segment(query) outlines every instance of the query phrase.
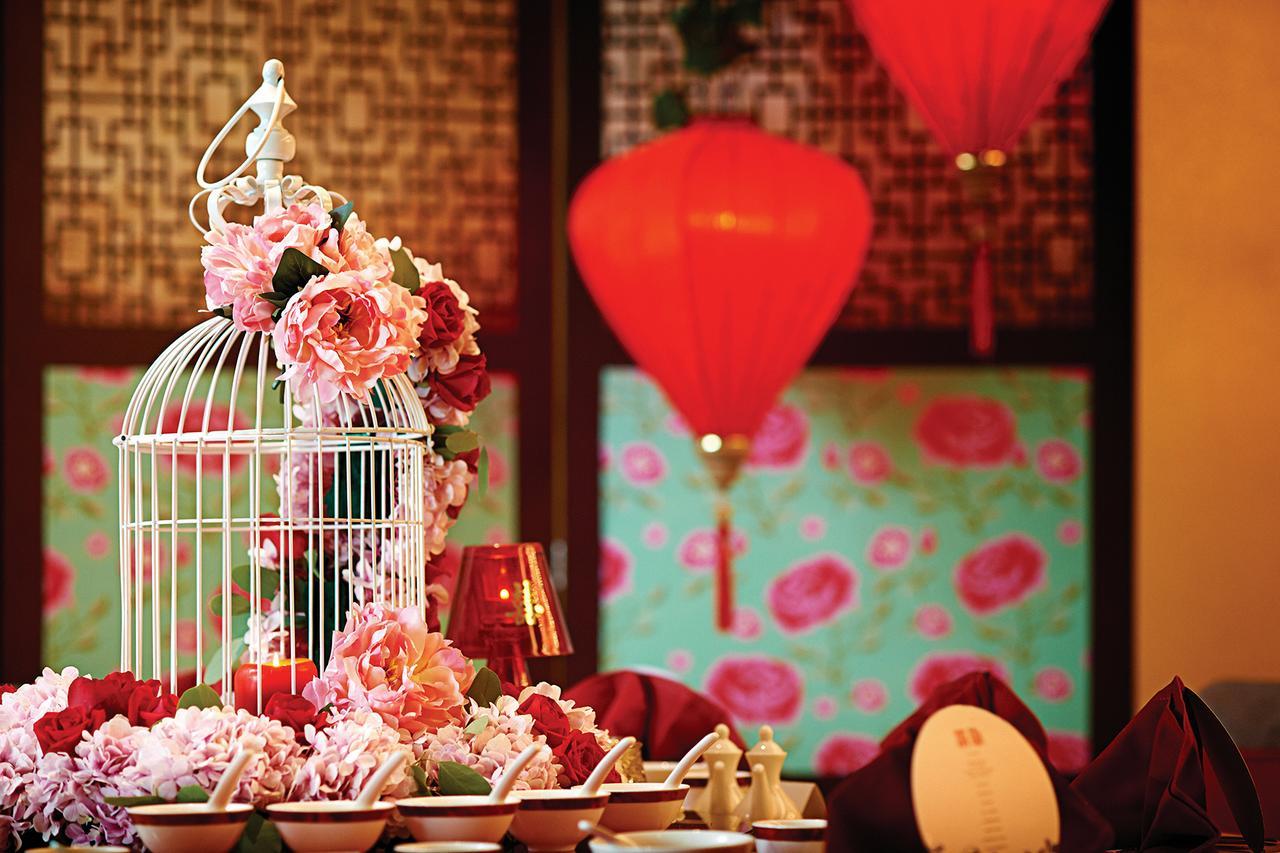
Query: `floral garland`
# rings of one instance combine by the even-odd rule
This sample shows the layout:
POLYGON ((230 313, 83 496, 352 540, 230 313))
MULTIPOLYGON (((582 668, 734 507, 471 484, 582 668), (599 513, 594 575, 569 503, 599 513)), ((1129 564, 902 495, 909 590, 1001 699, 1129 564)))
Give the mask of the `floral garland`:
POLYGON ((279 848, 262 809, 271 802, 352 799, 375 769, 396 750, 411 756, 405 774, 382 795, 389 800, 426 793, 484 793, 523 749, 536 743, 545 747, 517 778, 516 789, 568 787, 583 782, 615 741, 595 724, 595 711, 562 698, 558 687, 544 683, 507 695, 491 670, 476 668, 412 608, 397 611, 373 604, 352 610, 345 629, 336 633, 333 657, 322 674, 297 694, 273 694, 261 715, 221 705, 212 689, 201 684, 178 697, 164 692, 159 680, 140 681, 128 673, 113 673, 100 680, 81 676, 73 666, 57 672, 47 669, 32 684, 0 687, 0 850, 8 843, 134 844, 136 836, 125 807, 159 801, 200 801, 210 793, 241 743, 257 750, 232 798, 260 809, 245 834, 263 850, 279 848))
MULTIPOLYGON (((441 266, 413 256, 397 239, 374 238, 349 202, 330 211, 315 201, 260 215, 251 224, 229 223, 207 233, 202 258, 207 307, 243 331, 269 334, 282 379, 290 385, 303 424, 320 425, 359 419, 359 404, 375 399, 377 383, 405 373, 414 384, 433 432, 425 469, 424 513, 431 613, 446 594, 435 580, 445 575, 438 559, 484 460, 477 437, 467 429, 473 410, 491 392, 486 360, 477 343, 478 313, 458 283, 443 276, 441 266)), ((323 515, 325 497, 338 486, 331 461, 296 452, 289 469, 275 475, 282 517, 313 518, 323 515)), ((358 601, 380 576, 378 562, 395 559, 362 542, 359 550, 331 531, 323 536, 329 565, 343 565, 343 580, 354 587, 358 601)), ((244 630, 251 660, 282 651, 287 635, 282 604, 276 600, 244 630)), ((283 570, 284 554, 305 555, 305 533, 294 531, 303 540, 288 549, 273 526, 253 545, 264 568, 283 570)))

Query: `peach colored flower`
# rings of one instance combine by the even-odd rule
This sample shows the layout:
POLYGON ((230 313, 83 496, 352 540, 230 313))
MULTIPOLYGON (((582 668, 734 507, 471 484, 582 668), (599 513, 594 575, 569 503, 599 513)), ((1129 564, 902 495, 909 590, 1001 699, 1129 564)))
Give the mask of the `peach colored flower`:
POLYGON ((368 233, 365 223, 354 212, 348 218, 338 240, 338 251, 341 261, 341 269, 362 270, 381 280, 390 280, 393 271, 393 267, 387 246, 368 233))
POLYGON ((443 726, 463 721, 467 704, 465 694, 476 674, 473 665, 439 633, 432 632, 414 607, 396 610, 376 603, 352 610, 346 627, 336 635, 332 655, 324 673, 305 687, 302 694, 319 708, 333 702, 335 712, 365 709, 375 711, 390 725, 398 729, 404 742, 416 742, 443 726))
POLYGON ((205 235, 209 245, 202 248, 201 259, 205 270, 204 279, 207 306, 211 309, 231 305, 232 319, 238 328, 253 331, 265 331, 271 329, 273 305, 259 298, 261 294, 272 290, 272 279, 277 262, 270 257, 271 245, 252 227, 237 223, 228 223, 220 229, 211 230, 205 235))
POLYGON ((398 285, 380 281, 367 272, 349 271, 313 278, 287 304, 272 334, 276 357, 286 368, 283 377, 293 382, 301 398, 308 398, 313 391, 323 403, 333 402, 341 392, 363 401, 376 381, 404 372, 416 350, 418 334, 426 317, 423 300, 398 285))
POLYGON ((254 229, 269 245, 269 253, 273 272, 286 249, 294 248, 335 272, 343 269, 345 265, 331 236, 332 224, 330 213, 317 201, 307 205, 294 203, 285 209, 255 217, 254 229))

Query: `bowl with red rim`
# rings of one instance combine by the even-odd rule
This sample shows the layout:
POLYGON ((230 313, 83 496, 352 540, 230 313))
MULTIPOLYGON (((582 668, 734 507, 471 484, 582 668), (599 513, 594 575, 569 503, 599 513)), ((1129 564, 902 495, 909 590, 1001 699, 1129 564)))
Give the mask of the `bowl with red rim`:
POLYGON ((397 810, 416 840, 421 842, 448 841, 500 842, 511 825, 521 802, 516 796, 508 795, 502 802, 491 802, 487 795, 450 795, 405 798, 396 802, 397 810))
POLYGON ((377 843, 388 819, 395 808, 395 803, 381 800, 366 808, 357 805, 353 800, 334 801, 290 802, 267 805, 268 816, 275 825, 287 847, 299 853, 321 853, 325 851, 366 851, 377 843))
POLYGON ((593 853, 668 853, 674 851, 709 853, 750 853, 753 844, 751 836, 737 832, 714 830, 667 830, 623 833, 616 836, 624 842, 617 843, 597 836, 590 841, 590 847, 593 853))
POLYGON ((206 850, 212 853, 224 853, 234 848, 254 810, 253 805, 242 803, 229 803, 223 811, 211 811, 202 803, 164 803, 129 807, 127 812, 143 844, 154 853, 184 853, 191 850, 206 850))
POLYGON ((565 789, 524 790, 513 793, 521 801, 510 828, 511 834, 535 853, 548 853, 573 850, 588 834, 577 828, 580 820, 598 825, 610 798, 610 793, 602 789, 596 794, 583 794, 578 788, 565 789))
POLYGON ((600 790, 609 792, 610 798, 600 822, 602 826, 615 832, 627 832, 666 829, 679 818, 683 811, 685 799, 690 789, 687 784, 669 788, 660 782, 605 783, 600 790))
POLYGON ((826 819, 776 819, 756 821, 752 824, 751 833, 755 838, 757 853, 821 853, 825 848, 825 839, 827 824, 826 819))

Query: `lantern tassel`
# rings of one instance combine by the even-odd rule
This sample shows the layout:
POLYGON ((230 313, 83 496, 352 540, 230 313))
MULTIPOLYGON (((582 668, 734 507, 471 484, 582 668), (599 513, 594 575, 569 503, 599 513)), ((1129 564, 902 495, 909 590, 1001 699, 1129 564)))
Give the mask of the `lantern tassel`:
POLYGON ((716 509, 717 525, 716 603, 716 624, 719 631, 728 633, 732 628, 734 612, 734 580, 732 564, 733 557, 732 536, 732 508, 726 492, 721 491, 718 496, 716 509))
POLYGON ((971 302, 970 347, 973 354, 979 357, 990 357, 994 350, 994 329, 993 286, 989 244, 985 240, 976 247, 973 260, 971 283, 971 302))

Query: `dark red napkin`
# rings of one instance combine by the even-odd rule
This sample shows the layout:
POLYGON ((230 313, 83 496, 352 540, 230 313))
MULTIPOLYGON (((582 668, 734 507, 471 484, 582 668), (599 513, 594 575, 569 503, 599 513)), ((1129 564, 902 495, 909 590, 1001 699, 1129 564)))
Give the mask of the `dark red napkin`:
POLYGON ((1172 848, 1188 850, 1211 846, 1219 837, 1219 829, 1211 818, 1207 804, 1204 760, 1208 757, 1244 839, 1255 850, 1262 850, 1263 838, 1262 817, 1255 788, 1242 758, 1222 725, 1203 702, 1177 678, 1157 693, 1074 782, 1072 786, 1112 823, 1119 846, 1141 850, 1172 848))
POLYGON ((1100 851, 1109 848, 1113 836, 1104 819, 1080 796, 1072 791, 1068 782, 1047 760, 1047 737, 1037 718, 1003 682, 984 672, 965 675, 937 688, 920 707, 882 740, 880 754, 864 767, 847 777, 833 792, 828 802, 828 850, 833 851, 924 851, 916 826, 910 789, 910 766, 915 740, 926 719, 941 708, 956 704, 972 705, 990 711, 1012 724, 1033 746, 1044 761, 1057 795, 1061 824, 1060 851, 1100 851))
POLYGON ((595 708, 597 725, 608 730, 614 737, 634 736, 642 743, 645 758, 652 760, 677 760, 720 723, 728 723, 733 740, 741 747, 746 747, 732 724, 728 713, 714 701, 678 682, 663 677, 626 670, 593 675, 565 691, 564 697, 595 708))

